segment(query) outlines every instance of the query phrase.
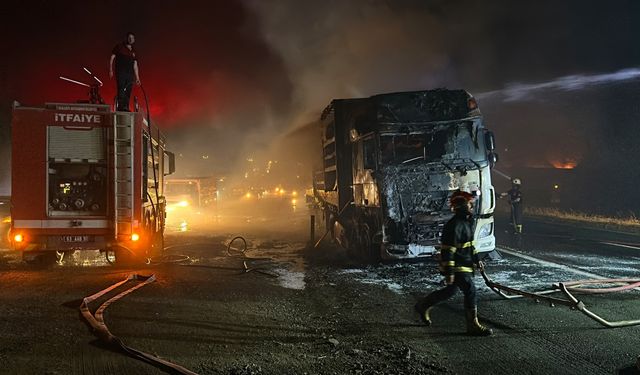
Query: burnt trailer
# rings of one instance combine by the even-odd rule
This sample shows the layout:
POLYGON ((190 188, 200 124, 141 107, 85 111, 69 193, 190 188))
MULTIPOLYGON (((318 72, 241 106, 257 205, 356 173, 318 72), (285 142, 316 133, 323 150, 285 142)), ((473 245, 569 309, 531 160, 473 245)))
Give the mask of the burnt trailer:
POLYGON ((317 206, 323 211, 324 223, 335 241, 354 255, 370 260, 419 258, 435 254, 444 225, 453 215, 448 204, 448 198, 457 189, 474 193, 477 197, 474 208, 477 221, 475 232, 475 247, 481 252, 489 252, 495 248, 494 225, 495 192, 491 182, 490 169, 497 160, 493 134, 485 128, 476 100, 465 90, 433 90, 382 94, 366 98, 333 100, 323 112, 320 118, 322 167, 314 174, 314 195, 317 206))

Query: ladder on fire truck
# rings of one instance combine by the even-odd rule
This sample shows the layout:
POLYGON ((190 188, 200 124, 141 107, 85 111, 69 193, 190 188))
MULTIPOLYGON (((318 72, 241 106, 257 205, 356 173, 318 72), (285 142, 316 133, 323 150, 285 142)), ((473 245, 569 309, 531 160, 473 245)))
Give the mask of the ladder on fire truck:
POLYGON ((134 118, 133 113, 126 113, 118 112, 114 115, 113 134, 113 147, 115 154, 114 163, 115 175, 114 182, 115 202, 114 209, 115 213, 114 228, 114 232, 116 239, 120 239, 124 237, 128 239, 133 234, 134 200, 133 191, 134 167, 134 156, 133 152, 134 138, 134 118))

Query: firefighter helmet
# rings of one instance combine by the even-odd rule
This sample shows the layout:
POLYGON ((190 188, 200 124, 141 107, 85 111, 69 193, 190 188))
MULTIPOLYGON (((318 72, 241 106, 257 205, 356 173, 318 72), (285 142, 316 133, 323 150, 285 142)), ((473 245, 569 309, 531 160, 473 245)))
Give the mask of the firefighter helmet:
POLYGON ((521 185, 521 180, 518 178, 513 178, 512 180, 512 184, 517 185, 521 185))
POLYGON ((468 202, 472 202, 474 198, 475 198, 473 194, 463 191, 459 190, 455 190, 452 194, 449 200, 451 207, 455 209, 464 206, 466 206, 468 202))

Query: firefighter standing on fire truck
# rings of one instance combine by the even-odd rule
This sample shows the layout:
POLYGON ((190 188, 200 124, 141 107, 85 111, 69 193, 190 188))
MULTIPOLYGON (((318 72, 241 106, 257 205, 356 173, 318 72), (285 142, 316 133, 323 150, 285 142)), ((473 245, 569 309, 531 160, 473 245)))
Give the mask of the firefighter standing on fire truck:
POLYGON ((518 178, 512 178, 512 188, 507 192, 500 194, 500 197, 508 197, 511 208, 511 219, 514 230, 514 234, 522 234, 523 227, 522 222, 523 212, 522 201, 521 180, 518 178))
POLYGON ((117 88, 116 111, 130 111, 129 106, 131 93, 134 83, 140 86, 140 82, 136 52, 132 45, 135 43, 135 35, 131 32, 127 32, 125 41, 116 45, 113 49, 109 65, 109 74, 112 79, 114 75, 114 61, 115 63, 115 73, 117 88))
POLYGON ((473 195, 459 190, 452 194, 450 201, 451 206, 455 213, 454 217, 445 224, 442 235, 440 251, 440 269, 445 278, 446 286, 430 294, 415 305, 415 309, 420 315, 421 320, 427 325, 431 325, 430 311, 433 306, 452 297, 459 288, 464 293, 464 304, 466 313, 467 333, 476 336, 488 336, 492 334, 492 330, 479 324, 477 317, 477 299, 476 288, 473 280, 474 274, 474 265, 482 269, 483 265, 479 260, 473 243, 475 226, 472 211, 473 195))

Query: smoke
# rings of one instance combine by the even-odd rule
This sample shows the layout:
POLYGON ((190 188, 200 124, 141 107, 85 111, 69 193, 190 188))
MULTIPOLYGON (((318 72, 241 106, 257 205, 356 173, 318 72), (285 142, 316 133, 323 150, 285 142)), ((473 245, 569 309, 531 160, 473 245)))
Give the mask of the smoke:
MULTIPOLYGON (((634 126, 633 111, 623 109, 634 102, 633 95, 617 95, 630 89, 640 77, 639 65, 640 56, 626 47, 637 43, 638 25, 631 15, 639 5, 629 2, 617 3, 606 7, 590 7, 579 1, 529 3, 502 1, 491 2, 433 1, 373 1, 305 3, 282 1, 275 4, 256 1, 245 1, 258 16, 265 40, 281 56, 292 83, 292 112, 280 121, 293 129, 311 123, 332 98, 362 97, 385 92, 419 90, 441 87, 463 88, 477 95, 488 126, 496 132, 502 165, 509 174, 520 175, 526 167, 576 166, 586 178, 575 183, 575 196, 587 197, 595 188, 594 175, 602 191, 606 191, 606 180, 622 182, 621 176, 614 176, 610 171, 615 164, 633 157, 621 147, 627 143, 619 137, 634 126), (614 125, 611 118, 620 118, 614 125)), ((610 199, 603 193, 599 203, 592 202, 590 209, 610 199)))
MULTIPOLYGON (((576 124, 576 120, 583 120, 582 115, 573 113, 571 106, 581 104, 572 99, 543 112, 552 119, 531 124, 523 124, 524 115, 512 112, 506 117, 500 113, 500 105, 506 101, 527 101, 548 91, 573 92, 632 80, 640 74, 637 69, 620 69, 620 67, 637 65, 639 59, 614 46, 633 45, 635 38, 628 32, 637 25, 629 14, 637 5, 622 3, 603 9, 585 6, 581 1, 527 3, 506 1, 486 2, 462 1, 363 1, 343 2, 335 0, 303 4, 293 1, 280 1, 275 4, 249 0, 244 3, 256 14, 265 40, 281 57, 292 83, 292 112, 278 122, 293 127, 310 123, 333 98, 363 97, 386 92, 432 89, 440 87, 463 88, 473 93, 480 92, 481 105, 496 133, 546 129, 541 132, 551 134, 560 125, 571 134, 579 135, 585 126, 576 124), (616 71, 610 74, 574 74, 577 72, 616 71), (537 84, 510 84, 523 80, 544 82, 537 84), (611 38, 603 37, 598 30, 607 30, 611 38)), ((518 147, 530 148, 528 154, 543 154, 535 163, 543 164, 554 158, 555 150, 533 150, 530 145, 522 144, 518 147)), ((517 109, 529 113, 539 111, 524 105, 517 109)), ((585 145, 576 145, 576 153, 584 152, 585 145)), ((541 144, 535 144, 544 149, 545 139, 539 137, 541 144)))
POLYGON ((317 114, 334 98, 362 97, 384 92, 437 87, 455 82, 440 21, 425 7, 413 2, 405 2, 400 5, 382 1, 344 2, 334 0, 323 2, 299 4, 295 2, 285 1, 274 4, 257 1, 247 1, 249 5, 259 16, 266 40, 283 58, 294 86, 293 95, 294 107, 298 109, 291 117, 293 122, 303 123, 315 119, 317 114))
MULTIPOLYGON (((217 2, 194 0, 178 6, 175 2, 162 0, 151 3, 139 1, 87 2, 77 0, 63 4, 23 2, 2 5, 6 19, 0 27, 0 39, 7 50, 15 51, 0 62, 0 98, 2 102, 2 131, 8 132, 10 104, 14 99, 24 104, 38 106, 46 102, 70 102, 86 98, 86 88, 59 80, 60 75, 86 82, 90 78, 81 69, 85 65, 103 81, 102 97, 111 104, 115 95, 115 82, 108 77, 108 62, 112 47, 123 39, 127 31, 135 32, 141 79, 149 100, 145 102, 141 90, 133 88, 142 110, 149 106, 153 121, 165 131, 170 147, 181 155, 181 174, 208 174, 228 169, 229 165, 244 156, 245 141, 258 139, 264 127, 276 127, 267 120, 290 110, 291 83, 280 58, 261 37, 256 18, 242 3, 235 1, 217 2)), ((3 137, 0 146, 5 151, 8 146, 8 138, 3 137)), ((5 166, 0 166, 1 175, 5 166)))
POLYGON ((415 2, 394 3, 383 1, 346 2, 336 1, 298 3, 290 1, 271 3, 250 0, 244 2, 257 16, 264 39, 281 57, 292 86, 290 111, 275 116, 271 121, 277 126, 264 128, 259 140, 271 139, 267 148, 255 147, 256 143, 248 142, 246 148, 250 150, 261 150, 266 159, 276 159, 288 165, 287 170, 297 170, 290 177, 309 182, 313 165, 319 157, 319 129, 316 122, 324 108, 335 98, 363 97, 385 92, 412 90, 444 86, 456 81, 448 53, 442 23, 434 12, 430 11, 431 6, 415 2))
MULTIPOLYGON (((611 162, 610 155, 600 155, 593 150, 612 148, 606 142, 619 141, 609 135, 611 102, 620 86, 632 84, 639 76, 640 70, 627 66, 638 66, 640 59, 619 46, 632 45, 636 42, 630 31, 637 27, 629 15, 631 4, 616 4, 606 9, 588 9, 582 2, 521 4, 507 1, 489 3, 452 1, 373 1, 305 3, 286 1, 271 3, 249 0, 243 2, 256 16, 260 34, 271 50, 279 56, 291 86, 289 111, 265 113, 261 127, 243 139, 242 154, 256 159, 288 161, 291 171, 301 164, 310 166, 318 148, 318 131, 314 122, 324 107, 334 98, 364 97, 385 92, 420 90, 440 87, 463 88, 477 95, 488 125, 496 133, 501 150, 502 165, 512 174, 528 167, 576 166, 583 168, 596 162, 603 166, 611 162), (607 30, 609 37, 603 37, 598 30, 607 30), (523 81, 541 82, 532 84, 512 83, 523 81)), ((242 160, 235 168, 241 175, 249 169, 242 160)), ((605 180, 609 177, 605 166, 596 172, 605 180)), ((619 128, 630 126, 631 122, 625 117, 619 128)))
MULTIPOLYGON (((451 0, 373 0, 305 2, 286 0, 270 2, 256 0, 220 1, 191 0, 180 4, 166 0, 151 3, 139 1, 86 2, 77 0, 60 4, 52 2, 15 2, 2 5, 6 20, 0 27, 0 37, 7 51, 14 51, 0 62, 0 98, 6 119, 11 100, 35 104, 84 98, 86 90, 61 81, 56 77, 86 78, 80 67, 87 66, 105 82, 103 96, 111 103, 115 84, 107 78, 107 61, 112 47, 128 30, 136 33, 142 81, 149 96, 152 119, 165 130, 170 148, 178 154, 179 175, 236 175, 241 182, 247 172, 265 173, 268 161, 276 162, 294 180, 309 168, 319 144, 313 123, 332 98, 362 97, 387 92, 430 89, 439 87, 462 88, 479 95, 481 108, 502 149, 502 163, 516 168, 531 164, 549 165, 552 160, 578 157, 579 164, 594 157, 594 135, 611 141, 631 123, 631 114, 612 125, 609 113, 618 86, 631 84, 638 76, 640 63, 640 54, 637 49, 640 26, 636 19, 640 2, 624 1, 603 5, 576 0, 525 2, 499 0, 490 2, 451 0), (530 84, 510 84, 514 82, 541 82, 530 84), (249 165, 248 158, 261 167, 249 165)), ((3 150, 7 150, 7 121, 3 121, 3 150)))

